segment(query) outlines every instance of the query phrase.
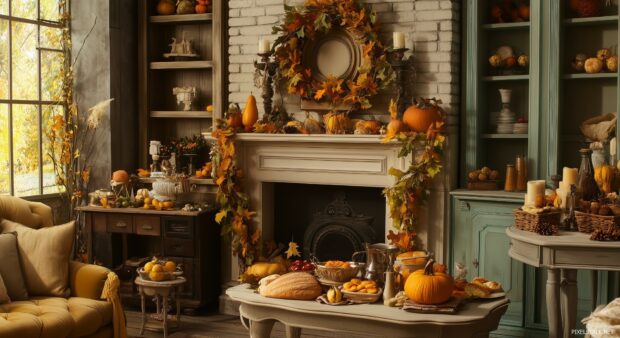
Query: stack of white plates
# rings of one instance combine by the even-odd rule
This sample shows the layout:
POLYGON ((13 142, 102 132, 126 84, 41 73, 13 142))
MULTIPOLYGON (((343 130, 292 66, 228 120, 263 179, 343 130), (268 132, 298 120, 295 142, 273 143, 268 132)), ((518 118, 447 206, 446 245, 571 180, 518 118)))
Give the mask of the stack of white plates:
POLYGON ((527 134, 528 132, 528 123, 514 123, 513 128, 513 133, 516 134, 527 134))
POLYGON ((513 126, 515 122, 515 114, 509 111, 507 113, 504 109, 499 115, 496 120, 497 124, 497 133, 504 134, 509 134, 513 133, 513 126))

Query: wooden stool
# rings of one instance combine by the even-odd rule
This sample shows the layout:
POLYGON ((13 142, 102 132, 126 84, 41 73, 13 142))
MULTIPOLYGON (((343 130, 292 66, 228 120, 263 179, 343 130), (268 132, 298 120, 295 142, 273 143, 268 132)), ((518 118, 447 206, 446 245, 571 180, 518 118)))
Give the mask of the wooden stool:
POLYGON ((176 304, 176 328, 180 328, 180 302, 179 293, 182 287, 186 282, 185 277, 178 277, 174 280, 158 282, 145 280, 140 277, 136 277, 135 282, 138 287, 141 299, 142 322, 141 326, 140 335, 144 334, 145 327, 147 320, 145 305, 145 296, 155 296, 157 314, 162 316, 164 338, 166 338, 168 333, 167 310, 168 312, 168 299, 173 293, 176 304))

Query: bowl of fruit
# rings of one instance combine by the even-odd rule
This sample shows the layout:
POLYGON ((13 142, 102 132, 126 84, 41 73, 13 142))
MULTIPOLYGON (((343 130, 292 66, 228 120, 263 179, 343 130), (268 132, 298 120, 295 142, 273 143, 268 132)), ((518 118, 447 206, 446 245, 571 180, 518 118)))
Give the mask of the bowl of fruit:
POLYGON ((317 263, 315 272, 318 278, 324 280, 339 283, 343 283, 347 281, 356 276, 359 270, 359 266, 353 262, 348 262, 336 260, 332 260, 324 262, 317 263))
POLYGON ((308 260, 294 260, 289 267, 289 270, 295 272, 311 272, 315 270, 316 266, 312 261, 308 260))
POLYGON ((147 262, 142 268, 138 268, 137 272, 142 279, 147 280, 158 282, 172 280, 179 276, 183 274, 181 267, 171 260, 161 260, 154 256, 151 261, 147 262))
POLYGON ((472 190, 499 190, 498 178, 499 180, 499 173, 497 170, 493 170, 485 166, 483 168, 469 172, 467 179, 467 189, 472 190))

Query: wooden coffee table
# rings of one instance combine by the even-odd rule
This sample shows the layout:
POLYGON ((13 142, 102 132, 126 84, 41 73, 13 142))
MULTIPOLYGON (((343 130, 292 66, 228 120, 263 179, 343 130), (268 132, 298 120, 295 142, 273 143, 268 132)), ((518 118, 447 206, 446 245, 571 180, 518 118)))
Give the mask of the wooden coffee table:
POLYGON ((506 312, 509 302, 506 298, 491 300, 467 302, 457 314, 424 314, 407 312, 400 309, 387 307, 381 303, 338 306, 320 304, 314 301, 283 300, 263 297, 250 288, 247 283, 227 289, 226 294, 236 301, 241 303, 239 310, 242 323, 249 329, 251 338, 268 338, 275 322, 278 321, 285 325, 287 338, 300 338, 302 328, 346 332, 355 334, 374 335, 386 337, 488 337, 490 332, 497 329, 501 316, 506 312))

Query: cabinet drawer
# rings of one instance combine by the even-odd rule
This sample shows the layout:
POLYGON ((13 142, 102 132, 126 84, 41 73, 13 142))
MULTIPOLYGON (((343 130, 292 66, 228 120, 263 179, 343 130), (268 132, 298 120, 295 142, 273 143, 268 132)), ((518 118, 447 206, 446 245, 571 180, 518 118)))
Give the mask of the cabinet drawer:
POLYGON ((182 238, 189 239, 193 239, 194 235, 194 226, 191 218, 165 218, 163 222, 164 226, 165 236, 168 237, 182 238))
POLYGON ((193 240, 189 240, 172 238, 165 238, 164 241, 164 251, 166 256, 194 257, 194 245, 193 240))
POLYGON ((160 218, 156 216, 134 216, 133 219, 136 234, 142 235, 155 236, 160 236, 161 233, 160 218))
POLYGON ((129 215, 123 215, 114 214, 108 215, 108 219, 107 226, 108 232, 117 233, 133 233, 133 226, 132 217, 129 215))

